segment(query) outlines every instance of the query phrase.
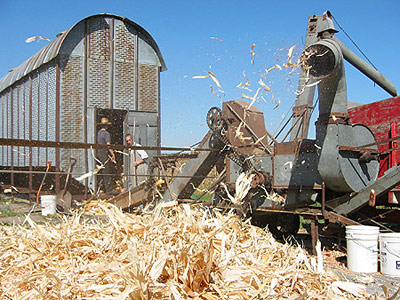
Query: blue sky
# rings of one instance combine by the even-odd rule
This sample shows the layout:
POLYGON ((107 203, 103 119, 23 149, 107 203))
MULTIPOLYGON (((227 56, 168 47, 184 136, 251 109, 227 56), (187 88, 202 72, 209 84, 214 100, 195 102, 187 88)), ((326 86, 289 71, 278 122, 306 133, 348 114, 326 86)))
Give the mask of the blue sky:
MULTIPOLYGON (((339 23, 380 71, 400 89, 399 59, 400 39, 398 28, 398 16, 400 12, 400 1, 393 0, 281 1, 256 0, 250 1, 223 0, 219 1, 171 0, 167 1, 89 0, 50 1, 46 0, 24 1, 18 0, 12 1, 0 0, 0 9, 2 13, 0 20, 0 78, 49 43, 45 41, 25 43, 26 38, 38 35, 54 40, 56 34, 69 28, 85 17, 100 13, 110 13, 126 17, 146 29, 154 37, 169 69, 161 74, 161 91, 162 145, 167 146, 186 146, 199 142, 208 130, 205 120, 207 110, 213 106, 220 106, 222 102, 241 98, 241 92, 253 96, 259 86, 256 82, 261 78, 273 91, 255 104, 264 114, 267 129, 274 133, 284 116, 291 112, 290 108, 294 101, 299 72, 275 69, 265 77, 260 76, 273 65, 285 63, 288 51, 293 45, 296 57, 302 52, 308 16, 330 10, 339 23), (222 93, 210 78, 192 78, 196 76, 206 75, 210 70, 222 86, 222 93), (244 75, 250 80, 252 92, 237 88, 240 83, 246 82, 244 75), (252 64, 250 52, 253 43, 256 55, 252 64), (274 109, 279 101, 280 105, 274 109)), ((349 101, 367 103, 391 97, 391 96, 350 65, 346 63, 348 94, 349 101)), ((361 55, 344 33, 340 32, 336 35, 349 48, 361 55)))

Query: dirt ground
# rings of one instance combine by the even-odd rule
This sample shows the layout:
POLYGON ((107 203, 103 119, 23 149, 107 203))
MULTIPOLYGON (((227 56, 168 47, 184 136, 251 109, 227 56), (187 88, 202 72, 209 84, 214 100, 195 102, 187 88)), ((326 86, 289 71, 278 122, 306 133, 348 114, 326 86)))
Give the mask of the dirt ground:
POLYGON ((24 223, 28 214, 33 221, 37 223, 42 224, 51 222, 55 222, 57 220, 57 216, 53 215, 42 216, 42 210, 40 204, 36 206, 36 202, 23 198, 14 197, 14 199, 10 196, 2 194, 4 195, 0 195, 0 225, 18 225, 24 223))
MULTIPOLYGON (((398 278, 383 275, 379 272, 370 274, 362 273, 355 273, 346 268, 346 242, 342 239, 336 239, 320 236, 324 261, 324 268, 333 270, 343 280, 363 284, 368 286, 367 290, 369 294, 375 294, 382 295, 383 290, 387 288, 390 296, 395 294, 400 287, 400 277, 398 278)), ((40 205, 36 205, 27 199, 19 198, 12 198, 1 193, 0 198, 0 227, 5 226, 20 225, 26 223, 26 217, 29 213, 31 219, 38 224, 47 224, 60 222, 60 215, 51 215, 43 216, 40 205)), ((310 253, 312 252, 311 245, 311 238, 306 229, 303 229, 297 237, 296 242, 310 253)), ((400 299, 400 292, 399 295, 391 299, 400 299)))

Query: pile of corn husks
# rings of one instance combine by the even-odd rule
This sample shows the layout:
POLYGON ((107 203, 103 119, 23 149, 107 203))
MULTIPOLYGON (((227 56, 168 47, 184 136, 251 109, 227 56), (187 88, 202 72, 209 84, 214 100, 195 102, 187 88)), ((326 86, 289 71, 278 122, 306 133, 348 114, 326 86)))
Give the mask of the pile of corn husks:
POLYGON ((179 205, 174 201, 159 206, 153 211, 141 210, 136 214, 125 214, 111 204, 101 203, 91 208, 107 216, 108 221, 102 222, 78 215, 68 218, 64 217, 59 224, 38 225, 29 219, 29 228, 18 226, 0 226, 0 299, 233 299, 367 299, 365 287, 341 281, 332 273, 319 270, 317 259, 309 256, 299 247, 276 242, 269 232, 243 222, 233 215, 223 215, 200 206, 179 205))

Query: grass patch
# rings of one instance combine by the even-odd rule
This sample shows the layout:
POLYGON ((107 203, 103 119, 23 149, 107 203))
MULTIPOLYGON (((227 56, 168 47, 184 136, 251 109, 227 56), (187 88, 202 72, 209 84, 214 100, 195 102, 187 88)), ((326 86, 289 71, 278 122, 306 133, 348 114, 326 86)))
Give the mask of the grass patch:
MULTIPOLYGON (((300 214, 300 229, 306 229, 306 230, 311 228, 311 220, 307 219, 306 219, 302 216, 300 214)), ((318 219, 318 223, 321 224, 325 224, 325 220, 321 219, 318 219)))
POLYGON ((0 204, 4 204, 2 203, 6 204, 10 202, 11 201, 11 197, 5 196, 4 194, 0 194, 0 204))
MULTIPOLYGON (((211 193, 207 193, 198 200, 201 201, 207 202, 207 201, 211 202, 212 200, 212 195, 211 193)), ((192 194, 191 199, 197 199, 200 195, 202 192, 197 190, 192 194)))
POLYGON ((0 217, 10 217, 21 216, 25 215, 25 213, 18 211, 12 208, 13 203, 14 204, 24 204, 24 202, 20 201, 14 199, 14 200, 10 197, 3 194, 1 194, 0 197, 0 217))
POLYGON ((12 210, 10 205, 3 205, 1 206, 0 207, 0 217, 10 217, 21 216, 25 215, 25 214, 21 212, 17 212, 12 210))
MULTIPOLYGON (((191 199, 197 199, 200 194, 202 194, 202 191, 207 190, 214 182, 218 175, 218 172, 216 171, 216 167, 213 167, 209 174, 207 176, 203 181, 194 192, 191 196, 191 199)), ((213 194, 214 193, 208 192, 198 200, 206 202, 211 202, 213 194)))

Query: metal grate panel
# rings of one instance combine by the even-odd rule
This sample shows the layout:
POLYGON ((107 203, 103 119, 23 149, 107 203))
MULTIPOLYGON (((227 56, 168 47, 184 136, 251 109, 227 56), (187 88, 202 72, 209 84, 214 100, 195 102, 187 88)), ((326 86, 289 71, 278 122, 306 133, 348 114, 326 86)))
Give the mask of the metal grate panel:
MULTIPOLYGON (((11 123, 11 115, 12 111, 11 104, 11 90, 9 90, 7 97, 7 117, 6 115, 7 121, 7 138, 12 138, 11 131, 12 131, 11 128, 12 124, 11 123)), ((7 165, 10 166, 11 166, 11 146, 8 146, 7 149, 7 165)))
MULTIPOLYGON (((29 139, 30 137, 30 133, 29 135, 30 129, 30 91, 31 83, 29 79, 30 78, 27 78, 24 84, 25 87, 24 92, 24 99, 25 125, 25 130, 24 135, 25 139, 29 139)), ((29 147, 25 147, 25 166, 29 166, 30 159, 29 161, 30 156, 30 149, 29 147)))
MULTIPOLYGON (((24 119, 24 83, 23 81, 19 83, 18 92, 18 138, 20 139, 24 139, 24 128, 25 124, 24 119)), ((20 146, 18 150, 19 163, 18 164, 20 167, 24 166, 25 160, 24 151, 24 147, 20 146)))
MULTIPOLYGON (((8 117, 7 119, 8 113, 8 92, 4 94, 3 99, 3 116, 2 114, 3 133, 2 137, 5 138, 9 137, 8 136, 8 117)), ((8 150, 6 146, 3 146, 3 165, 6 166, 8 165, 8 150)))
POLYGON ((108 108, 110 107, 110 68, 111 62, 100 59, 94 59, 92 58, 88 60, 88 91, 89 105, 93 107, 108 108))
MULTIPOLYGON (((75 56, 70 56, 63 60, 63 64, 61 78, 62 85, 61 106, 61 126, 60 130, 61 136, 61 141, 66 142, 83 142, 84 134, 84 124, 83 111, 84 107, 83 98, 83 76, 82 67, 83 61, 81 57, 75 56)), ((61 150, 61 168, 65 169, 69 163, 69 158, 72 154, 72 150, 61 150)), ((77 169, 81 167, 82 163, 82 150, 77 158, 79 158, 75 167, 77 169)))
POLYGON ((120 62, 124 62, 132 64, 134 63, 135 55, 136 30, 132 26, 129 31, 124 22, 116 21, 115 32, 115 60, 120 62))
POLYGON ((102 17, 97 17, 99 18, 94 18, 89 20, 89 32, 88 36, 89 46, 89 57, 101 59, 106 60, 110 60, 111 53, 110 32, 109 24, 107 23, 106 19, 102 17))
POLYGON ((134 64, 130 63, 120 62, 115 62, 115 104, 117 109, 136 110, 135 103, 135 68, 134 64))
MULTIPOLYGON (((3 93, 0 97, 0 117, 1 115, 0 124, 0 137, 3 138, 4 138, 4 132, 5 124, 4 125, 5 117, 4 119, 5 112, 4 114, 5 108, 5 97, 3 93)), ((3 165, 4 165, 4 146, 0 146, 0 164, 3 165)))
MULTIPOLYGON (((32 139, 37 141, 39 136, 38 131, 39 130, 38 123, 38 85, 39 79, 37 74, 34 74, 32 78, 32 139)), ((32 154, 32 162, 33 166, 37 166, 38 164, 38 148, 33 146, 31 156, 32 154)))
POLYGON ((146 65, 140 65, 139 68, 139 110, 144 111, 156 112, 158 109, 158 69, 156 66, 146 65))
MULTIPOLYGON (((12 138, 16 139, 20 138, 18 136, 18 126, 19 122, 18 117, 19 113, 18 100, 18 92, 19 86, 14 86, 12 90, 12 105, 11 109, 12 117, 12 138)), ((18 156, 18 147, 14 147, 12 148, 13 154, 13 166, 19 166, 18 156)))
MULTIPOLYGON (((56 119, 56 62, 50 64, 48 70, 48 141, 56 141, 56 122, 59 122, 56 119)), ((48 148, 48 160, 55 162, 55 158, 56 152, 55 148, 48 148)))
MULTIPOLYGON (((46 68, 42 67, 39 70, 39 97, 38 101, 39 107, 38 116, 39 114, 39 124, 38 122, 39 130, 39 140, 46 141, 47 139, 47 117, 48 113, 47 108, 47 75, 46 68)), ((47 148, 39 148, 39 164, 42 166, 46 165, 47 155, 47 148)))

